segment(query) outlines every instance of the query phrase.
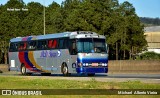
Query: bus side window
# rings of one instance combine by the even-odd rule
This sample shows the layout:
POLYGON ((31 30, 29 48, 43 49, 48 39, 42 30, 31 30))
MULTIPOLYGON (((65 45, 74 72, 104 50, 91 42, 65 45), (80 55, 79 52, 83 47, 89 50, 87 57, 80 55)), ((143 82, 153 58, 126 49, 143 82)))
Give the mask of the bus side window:
POLYGON ((65 39, 64 42, 64 49, 68 49, 69 47, 69 39, 65 39))
POLYGON ((59 47, 60 49, 64 49, 65 47, 64 39, 60 39, 59 42, 59 47))
POLYGON ((24 42, 23 50, 26 50, 27 46, 27 44, 28 43, 24 42))
POLYGON ((19 44, 15 43, 15 51, 19 50, 18 49, 18 45, 19 44))
POLYGON ((47 47, 47 45, 46 41, 43 41, 42 44, 42 49, 46 49, 47 47))
POLYGON ((30 41, 32 42, 28 42, 28 46, 27 49, 36 49, 36 41, 30 41))
POLYGON ((52 46, 53 40, 48 40, 48 48, 52 48, 52 46))
POLYGON ((22 46, 21 43, 19 43, 18 48, 18 50, 22 50, 22 46))
POLYGON ((25 42, 20 42, 18 48, 18 50, 26 50, 27 46, 27 43, 25 42))
POLYGON ((15 43, 10 43, 10 46, 9 51, 11 52, 16 51, 15 43))
POLYGON ((46 49, 47 47, 47 45, 46 40, 41 41, 43 40, 39 41, 38 40, 38 44, 37 48, 40 49, 46 49))
POLYGON ((52 48, 57 48, 57 41, 58 40, 54 39, 52 44, 52 48))
POLYGON ((48 48, 56 49, 58 45, 58 43, 57 39, 50 39, 52 40, 48 40, 48 48))

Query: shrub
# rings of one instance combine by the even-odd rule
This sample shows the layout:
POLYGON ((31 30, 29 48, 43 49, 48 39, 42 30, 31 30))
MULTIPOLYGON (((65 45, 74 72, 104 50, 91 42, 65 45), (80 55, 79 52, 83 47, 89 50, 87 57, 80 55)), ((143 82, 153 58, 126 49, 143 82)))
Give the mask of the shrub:
POLYGON ((160 54, 158 54, 154 52, 148 52, 141 54, 138 58, 142 60, 155 60, 159 59, 160 61, 160 54))

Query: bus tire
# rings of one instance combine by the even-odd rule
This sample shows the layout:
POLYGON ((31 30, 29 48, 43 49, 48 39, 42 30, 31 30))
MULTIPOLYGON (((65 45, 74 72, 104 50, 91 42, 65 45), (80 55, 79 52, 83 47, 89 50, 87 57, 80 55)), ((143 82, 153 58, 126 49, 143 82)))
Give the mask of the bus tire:
POLYGON ((22 64, 21 67, 21 74, 23 75, 27 75, 26 70, 26 68, 24 64, 22 64))
POLYGON ((29 76, 33 73, 28 72, 27 74, 26 69, 26 68, 24 64, 22 64, 21 67, 21 74, 23 75, 27 75, 29 76))
POLYGON ((95 73, 89 73, 86 75, 91 76, 95 76, 95 73))
POLYGON ((61 66, 61 71, 64 76, 69 76, 68 69, 68 67, 66 63, 63 63, 61 66))

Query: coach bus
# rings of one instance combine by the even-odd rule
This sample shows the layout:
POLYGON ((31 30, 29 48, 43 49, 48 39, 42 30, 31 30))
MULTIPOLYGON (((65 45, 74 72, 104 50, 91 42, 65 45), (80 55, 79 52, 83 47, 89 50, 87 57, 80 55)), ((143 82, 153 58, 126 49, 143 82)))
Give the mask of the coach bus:
POLYGON ((61 74, 61 73, 66 76, 71 74, 72 73, 86 74, 89 76, 94 76, 96 72, 97 73, 107 73, 108 71, 108 56, 106 40, 105 36, 101 35, 96 34, 98 33, 87 31, 78 31, 74 32, 67 32, 52 34, 41 35, 35 36, 19 37, 11 39, 10 41, 9 54, 8 52, 9 59, 10 71, 18 71, 22 73, 22 75, 29 75, 33 73, 40 73, 43 75, 57 74, 61 74))

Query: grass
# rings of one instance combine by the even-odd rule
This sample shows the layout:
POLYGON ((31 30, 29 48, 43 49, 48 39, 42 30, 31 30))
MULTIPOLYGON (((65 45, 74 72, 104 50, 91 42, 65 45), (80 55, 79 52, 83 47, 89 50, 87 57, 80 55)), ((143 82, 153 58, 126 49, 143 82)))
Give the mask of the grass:
MULTIPOLYGON (((84 81, 72 80, 56 79, 52 78, 54 79, 39 78, 29 77, 17 77, 11 76, 3 77, 5 76, 0 76, 0 89, 160 89, 160 84, 142 83, 140 81, 136 81, 118 82, 102 82, 96 81, 94 77, 91 78, 90 81, 84 81)), ((102 98, 106 98, 106 96, 99 95, 94 96, 84 95, 79 96, 77 95, 72 95, 60 96, 56 95, 51 97, 66 98, 76 98, 74 97, 81 98, 93 98, 91 97, 97 98, 95 97, 102 98)), ((155 96, 133 95, 127 95, 123 96, 113 95, 108 95, 107 98, 118 98, 116 97, 125 98, 135 98, 133 97, 150 98, 150 97, 157 98, 160 96, 155 96)), ((48 96, 29 96, 32 98, 32 97, 37 98, 35 97, 42 98, 40 97, 45 97, 47 98, 52 96, 50 95, 46 95, 48 96)), ((23 96, 13 96, 12 97, 20 98, 23 96)), ((4 96, 9 98, 12 96, 4 96)), ((28 96, 24 96, 22 97, 26 97, 28 96)))
POLYGON ((0 76, 0 88, 6 89, 9 88, 16 89, 14 88, 21 89, 27 89, 25 88, 34 89, 70 89, 68 88, 73 89, 160 89, 160 84, 142 83, 139 81, 135 81, 117 82, 101 82, 94 80, 96 79, 92 77, 90 80, 91 81, 84 81, 72 80, 56 79, 52 78, 48 79, 44 78, 24 77, 17 77, 11 76, 3 77, 5 76, 0 76))

